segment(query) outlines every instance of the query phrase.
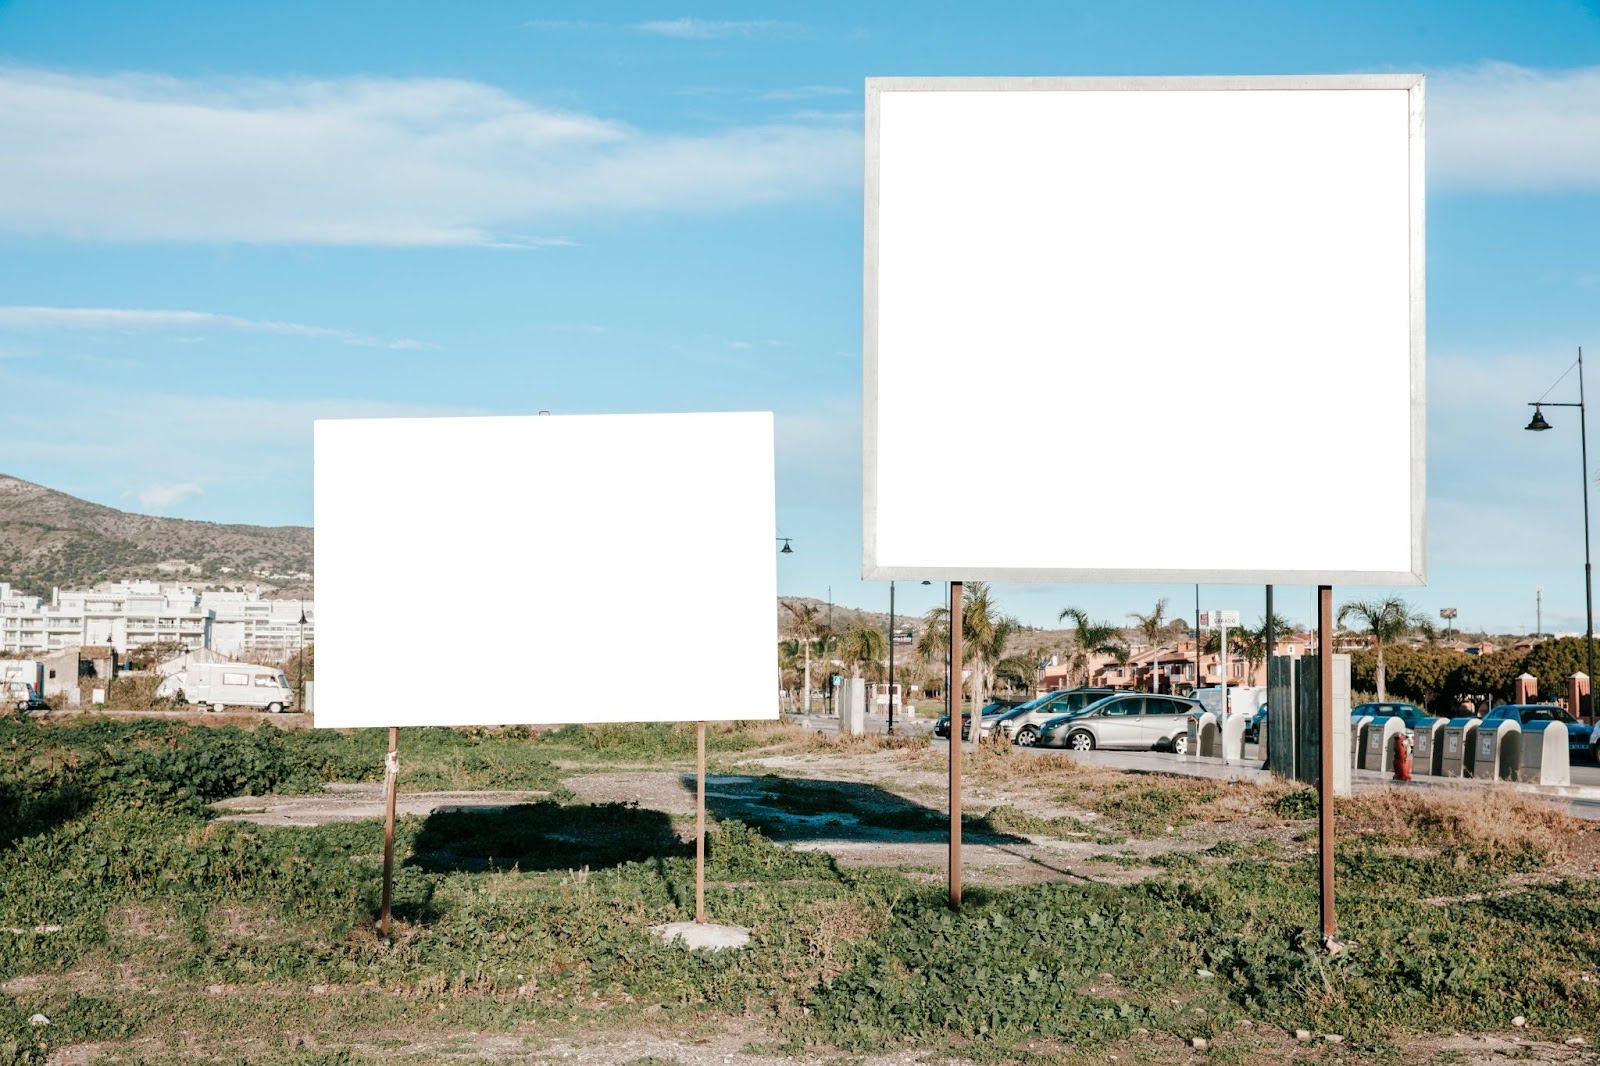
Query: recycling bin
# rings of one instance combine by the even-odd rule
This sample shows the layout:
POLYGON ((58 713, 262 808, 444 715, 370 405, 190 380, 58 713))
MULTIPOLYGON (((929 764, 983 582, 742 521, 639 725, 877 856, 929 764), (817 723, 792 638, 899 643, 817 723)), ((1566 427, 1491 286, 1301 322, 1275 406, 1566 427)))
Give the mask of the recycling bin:
POLYGON ((1479 722, 1474 745, 1474 765, 1471 776, 1477 779, 1490 780, 1509 779, 1520 762, 1520 725, 1514 719, 1479 722))
POLYGON ((1369 715, 1351 718, 1351 727, 1350 740, 1351 744, 1350 757, 1350 764, 1353 769, 1361 765, 1361 759, 1367 731, 1373 720, 1369 715))
POLYGON ((1471 777, 1474 769, 1474 746, 1479 719, 1472 717, 1450 719, 1441 731, 1442 743, 1440 777, 1471 777))
POLYGON ((1568 730, 1565 723, 1557 721, 1528 722, 1521 727, 1520 744, 1520 755, 1511 775, 1515 781, 1547 785, 1571 785, 1568 730))
POLYGON ((1220 748, 1217 718, 1214 712, 1206 711, 1189 717, 1189 754, 1211 757, 1220 757, 1220 748))
POLYGON ((1245 723, 1244 715, 1236 713, 1227 716, 1220 724, 1222 748, 1218 753, 1228 760, 1234 762, 1243 761, 1243 735, 1245 723))
POLYGON ((1405 732, 1404 719, 1395 716, 1373 718, 1367 728, 1364 742, 1361 749, 1360 768, 1381 773, 1391 772, 1393 768, 1394 738, 1405 732))
POLYGON ((1427 723, 1417 726, 1413 731, 1413 775, 1438 776, 1441 772, 1442 737, 1446 722, 1441 719, 1433 719, 1427 723))

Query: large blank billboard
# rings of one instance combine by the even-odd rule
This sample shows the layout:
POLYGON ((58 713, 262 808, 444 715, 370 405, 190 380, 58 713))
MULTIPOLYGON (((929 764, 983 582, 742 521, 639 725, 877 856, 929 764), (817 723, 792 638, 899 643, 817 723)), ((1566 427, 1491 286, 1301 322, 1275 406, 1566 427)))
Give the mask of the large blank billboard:
POLYGON ((878 79, 868 80, 865 260, 864 576, 870 578, 1418 584, 1425 580, 1423 79, 1417 75, 1272 78, 1078 79, 878 79))
POLYGON ((775 719, 778 686, 773 422, 770 413, 322 420, 315 424, 315 544, 317 568, 317 727, 775 719))

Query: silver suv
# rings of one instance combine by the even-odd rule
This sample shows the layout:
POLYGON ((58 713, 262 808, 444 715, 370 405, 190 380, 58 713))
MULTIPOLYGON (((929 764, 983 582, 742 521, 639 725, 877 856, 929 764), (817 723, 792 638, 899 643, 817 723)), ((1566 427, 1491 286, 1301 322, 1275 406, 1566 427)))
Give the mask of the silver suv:
POLYGON ((1019 746, 1032 746, 1038 742, 1040 730, 1047 721, 1082 709, 1113 694, 1115 690, 1082 688, 1053 692, 1025 703, 1000 716, 993 726, 1019 746))
POLYGON ((1061 747, 1083 751, 1099 748, 1171 750, 1180 755, 1188 753, 1188 720, 1205 709, 1197 701, 1182 697, 1136 693, 1111 696, 1094 703, 1075 714, 1066 715, 1046 723, 1039 731, 1038 743, 1042 746, 1061 747))

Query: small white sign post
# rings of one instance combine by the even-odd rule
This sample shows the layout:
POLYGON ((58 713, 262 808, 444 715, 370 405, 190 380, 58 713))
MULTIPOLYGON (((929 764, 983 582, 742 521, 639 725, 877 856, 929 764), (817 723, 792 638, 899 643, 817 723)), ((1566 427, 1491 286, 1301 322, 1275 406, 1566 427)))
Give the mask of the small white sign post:
POLYGON ((1228 722, 1231 710, 1229 702, 1229 660, 1228 631, 1230 627, 1237 628, 1241 625, 1238 610, 1223 610, 1211 613, 1215 624, 1219 630, 1219 646, 1222 693, 1221 705, 1222 711, 1219 722, 1219 741, 1224 765, 1230 765, 1228 745, 1228 722))

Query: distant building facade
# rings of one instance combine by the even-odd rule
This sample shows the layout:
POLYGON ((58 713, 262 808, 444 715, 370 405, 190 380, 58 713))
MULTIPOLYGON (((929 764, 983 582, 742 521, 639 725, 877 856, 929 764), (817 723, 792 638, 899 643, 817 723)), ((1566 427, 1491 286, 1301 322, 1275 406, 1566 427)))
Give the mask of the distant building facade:
POLYGON ((106 644, 122 654, 145 644, 177 643, 190 650, 209 649, 231 657, 254 653, 281 659, 314 641, 314 603, 304 602, 305 626, 300 626, 301 602, 264 600, 254 591, 199 590, 189 585, 169 585, 148 581, 123 581, 103 584, 91 590, 54 590, 49 600, 16 592, 8 583, 0 582, 0 654, 38 658, 72 647, 106 644))

